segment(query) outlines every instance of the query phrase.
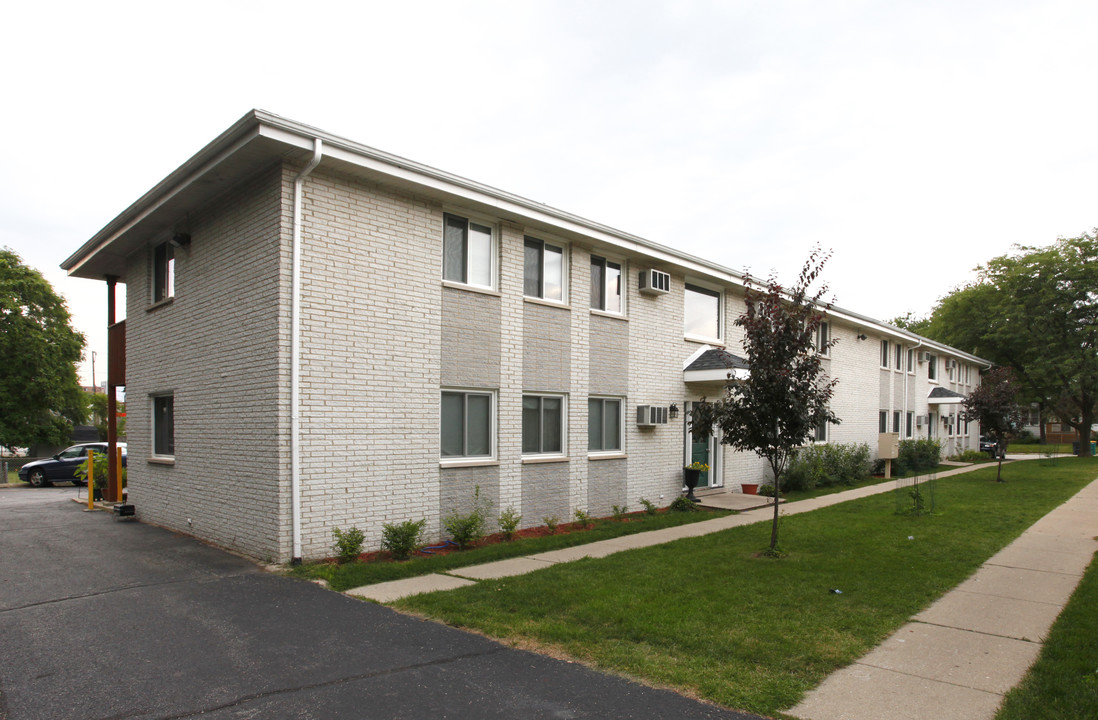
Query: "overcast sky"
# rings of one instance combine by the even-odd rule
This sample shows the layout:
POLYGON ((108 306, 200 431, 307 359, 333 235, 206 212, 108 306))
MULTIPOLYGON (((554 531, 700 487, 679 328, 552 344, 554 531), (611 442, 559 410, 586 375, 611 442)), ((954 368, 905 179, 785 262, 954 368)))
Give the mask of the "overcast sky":
POLYGON ((928 312, 938 298, 971 278, 971 268, 1020 244, 1042 245, 1098 226, 1098 54, 1098 2, 1068 1, 698 2, 523 2, 232 2, 24 3, 2 10, 5 111, 0 116, 5 145, 0 173, 0 244, 14 249, 67 297, 76 326, 100 355, 96 379, 105 371, 105 284, 66 277, 58 265, 126 207, 251 108, 257 107, 559 208, 733 268, 792 278, 815 243, 835 251, 825 275, 839 306, 881 319, 928 312))

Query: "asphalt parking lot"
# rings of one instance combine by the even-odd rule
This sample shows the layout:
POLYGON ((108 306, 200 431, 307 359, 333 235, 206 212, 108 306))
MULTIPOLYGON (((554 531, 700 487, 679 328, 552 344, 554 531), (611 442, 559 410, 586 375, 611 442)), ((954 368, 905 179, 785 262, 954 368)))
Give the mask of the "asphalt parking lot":
POLYGON ((389 609, 266 572, 245 560, 159 528, 116 520, 102 512, 85 512, 71 500, 79 490, 68 486, 42 489, 0 488, 0 720, 232 718, 327 719, 368 718, 753 718, 558 660, 510 648, 476 635, 398 614, 389 609))

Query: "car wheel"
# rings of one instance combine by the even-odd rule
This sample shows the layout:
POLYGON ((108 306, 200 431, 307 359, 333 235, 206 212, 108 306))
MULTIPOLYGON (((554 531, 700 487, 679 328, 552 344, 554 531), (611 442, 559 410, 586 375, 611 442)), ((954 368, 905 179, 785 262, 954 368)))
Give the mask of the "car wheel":
POLYGON ((46 487, 50 485, 49 481, 47 480, 43 471, 39 469, 33 469, 28 476, 28 481, 30 485, 37 488, 46 487))

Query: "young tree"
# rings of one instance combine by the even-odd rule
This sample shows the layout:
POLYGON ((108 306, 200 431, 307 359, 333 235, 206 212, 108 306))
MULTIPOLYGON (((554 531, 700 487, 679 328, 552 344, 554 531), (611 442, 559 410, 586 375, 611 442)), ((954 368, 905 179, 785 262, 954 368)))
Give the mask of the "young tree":
POLYGON ((980 386, 973 390, 964 401, 962 416, 965 421, 980 423, 981 433, 994 439, 997 445, 998 457, 997 482, 1003 482, 1001 474, 1002 462, 1009 440, 1024 424, 1024 417, 1016 400, 1017 390, 1012 371, 1008 368, 994 368, 983 375, 980 386))
MULTIPOLYGON (((108 432, 108 396, 104 393, 96 393, 92 395, 89 403, 89 407, 92 423, 96 428, 100 441, 106 441, 108 432)), ((125 403, 119 401, 116 406, 117 419, 116 424, 118 438, 121 440, 125 438, 125 425, 126 421, 125 410, 125 403)))
POLYGON ((4 247, 0 252, 0 392, 0 445, 11 447, 31 445, 37 443, 62 444, 70 439, 73 424, 84 421, 87 403, 77 378, 75 364, 81 359, 84 337, 71 328, 69 313, 63 301, 38 271, 25 265, 16 253, 4 247))
POLYGON ((824 375, 819 350, 831 347, 835 341, 830 338, 819 349, 817 332, 831 305, 820 301, 828 286, 823 285, 813 294, 810 290, 830 256, 816 247, 809 256, 794 287, 786 291, 771 274, 764 287, 758 287, 749 275, 745 279, 745 311, 734 323, 745 330, 744 349, 750 370, 748 378, 727 384, 722 399, 697 403, 691 413, 690 431, 698 436, 707 435, 714 426, 723 432, 722 442, 740 451, 752 451, 767 461, 774 477, 775 499, 769 552, 777 553, 778 531, 778 499, 783 475, 794 452, 825 423, 838 424, 839 420, 828 407, 837 382, 824 375))

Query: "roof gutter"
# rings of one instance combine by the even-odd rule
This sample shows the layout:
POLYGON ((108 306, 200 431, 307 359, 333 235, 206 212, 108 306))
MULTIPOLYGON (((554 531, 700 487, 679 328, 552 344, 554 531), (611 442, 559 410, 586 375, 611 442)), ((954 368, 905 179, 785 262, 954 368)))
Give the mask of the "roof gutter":
POLYGON ((316 167, 323 157, 323 146, 321 138, 314 138, 313 156, 305 167, 294 180, 293 193, 292 240, 291 319, 291 505, 292 531, 292 564, 299 565, 302 561, 300 463, 300 363, 301 245, 303 181, 316 167))

